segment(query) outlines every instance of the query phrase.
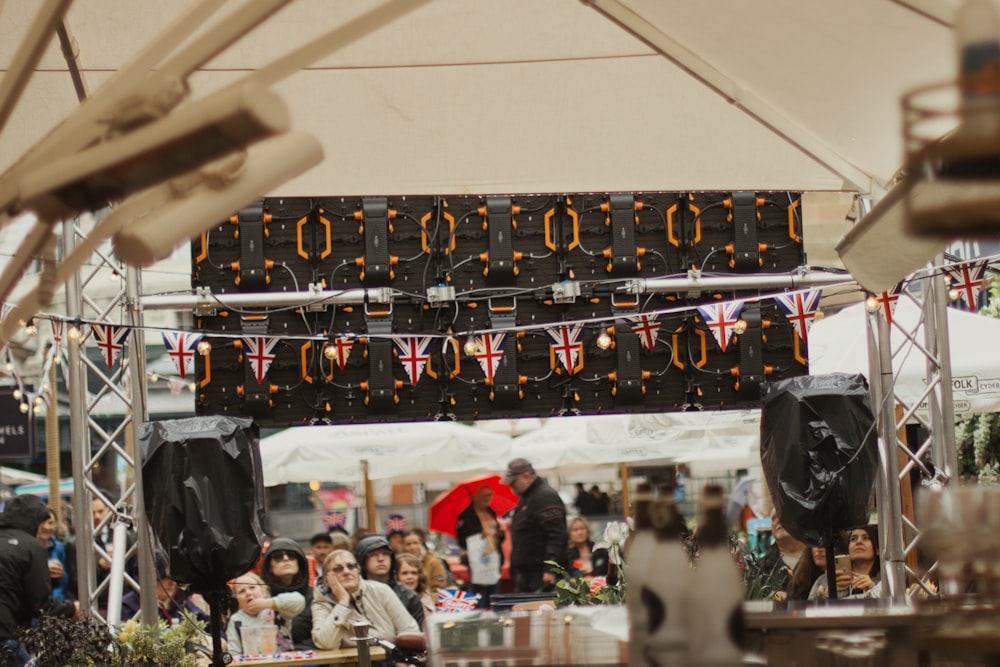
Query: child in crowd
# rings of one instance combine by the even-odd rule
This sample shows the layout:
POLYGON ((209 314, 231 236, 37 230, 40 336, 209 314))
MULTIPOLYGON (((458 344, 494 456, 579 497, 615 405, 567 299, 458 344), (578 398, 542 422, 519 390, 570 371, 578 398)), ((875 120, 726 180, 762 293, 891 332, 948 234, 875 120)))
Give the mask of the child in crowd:
POLYGON ((227 628, 228 647, 231 654, 243 654, 242 638, 240 632, 242 628, 277 625, 277 651, 282 652, 293 650, 291 638, 291 620, 305 608, 305 598, 300 593, 290 592, 271 597, 268 588, 259 575, 251 571, 236 578, 232 583, 232 589, 240 608, 230 618, 227 628))

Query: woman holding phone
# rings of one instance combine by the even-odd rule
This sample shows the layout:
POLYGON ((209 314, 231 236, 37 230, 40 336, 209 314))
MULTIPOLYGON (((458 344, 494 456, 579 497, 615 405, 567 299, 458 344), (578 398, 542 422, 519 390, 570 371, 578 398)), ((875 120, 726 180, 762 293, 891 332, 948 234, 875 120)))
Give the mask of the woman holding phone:
MULTIPOLYGON (((881 594, 880 573, 881 568, 878 550, 878 534, 876 526, 871 525, 851 530, 848 537, 848 562, 837 563, 836 571, 837 599, 879 598, 881 594)), ((829 597, 826 574, 822 574, 816 581, 809 595, 809 599, 829 597)))

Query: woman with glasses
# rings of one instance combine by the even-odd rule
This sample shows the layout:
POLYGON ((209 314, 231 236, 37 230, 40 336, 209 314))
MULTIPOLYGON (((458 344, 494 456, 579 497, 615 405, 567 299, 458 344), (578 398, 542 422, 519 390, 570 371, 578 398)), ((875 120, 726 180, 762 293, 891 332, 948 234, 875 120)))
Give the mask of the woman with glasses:
POLYGON ((283 626, 290 621, 293 649, 314 649, 311 639, 312 622, 310 605, 313 597, 313 590, 309 584, 309 574, 308 561, 302 548, 292 539, 280 537, 273 540, 263 558, 261 569, 261 576, 273 597, 278 598, 285 593, 297 593, 304 598, 304 610, 289 619, 279 610, 275 620, 277 625, 283 626))
POLYGON ((419 627, 392 589, 387 584, 363 579, 354 554, 345 550, 337 550, 329 554, 324 564, 322 580, 317 582, 312 607, 312 638, 317 648, 330 649, 354 646, 347 639, 354 636, 352 622, 365 619, 371 624, 370 635, 393 643, 400 651, 389 656, 390 662, 406 660, 405 653, 424 651, 424 637, 419 627))

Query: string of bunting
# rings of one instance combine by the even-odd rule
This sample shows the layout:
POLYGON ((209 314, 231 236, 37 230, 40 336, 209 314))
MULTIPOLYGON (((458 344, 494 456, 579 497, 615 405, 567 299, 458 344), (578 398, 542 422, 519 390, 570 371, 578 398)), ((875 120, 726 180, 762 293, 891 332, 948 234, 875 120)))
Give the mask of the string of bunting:
MULTIPOLYGON (((571 374, 581 367, 585 327, 617 320, 628 321, 644 349, 653 350, 657 342, 662 316, 697 311, 723 353, 727 350, 744 305, 771 299, 778 305, 801 340, 807 343, 809 330, 816 316, 823 289, 805 289, 729 300, 708 304, 670 307, 634 315, 610 316, 553 323, 521 325, 500 330, 488 329, 461 333, 472 342, 465 351, 475 358, 486 377, 492 380, 501 360, 505 337, 519 331, 540 331, 548 338, 553 365, 557 362, 571 374)), ((434 340, 456 345, 456 334, 435 332, 416 335, 344 333, 336 336, 306 335, 250 336, 228 332, 187 331, 144 326, 143 331, 160 331, 166 352, 177 369, 177 377, 147 373, 149 380, 165 380, 176 397, 195 373, 194 356, 208 352, 209 339, 241 339, 246 349, 245 356, 258 383, 262 383, 276 357, 277 344, 285 340, 310 340, 324 343, 329 351, 327 356, 343 371, 359 337, 391 339, 398 353, 398 358, 412 384, 418 384, 430 359, 434 340)), ((33 320, 47 320, 51 323, 53 343, 46 353, 41 376, 46 378, 52 364, 63 358, 64 337, 85 342, 87 336, 80 327, 86 324, 106 366, 113 369, 127 344, 134 327, 109 322, 72 319, 56 314, 38 313, 33 320)), ((979 293, 986 283, 986 272, 992 258, 940 267, 950 286, 974 311, 979 293)), ((38 391, 25 391, 26 384, 16 370, 9 346, 4 346, 0 351, 5 360, 8 374, 13 375, 19 391, 31 404, 48 389, 43 380, 38 391)), ((904 280, 876 297, 890 325, 898 296, 908 281, 904 280)), ((14 309, 14 303, 0 303, 0 323, 14 309)), ((24 324, 30 335, 35 328, 33 321, 24 324)), ((845 286, 852 282, 845 275, 845 286)))

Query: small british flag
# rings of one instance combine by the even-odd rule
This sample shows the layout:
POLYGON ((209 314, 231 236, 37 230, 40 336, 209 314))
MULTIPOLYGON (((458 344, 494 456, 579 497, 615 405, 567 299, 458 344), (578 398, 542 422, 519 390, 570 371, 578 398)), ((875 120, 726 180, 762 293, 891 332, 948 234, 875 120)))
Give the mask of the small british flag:
POLYGON ((437 610, 441 612, 462 612, 472 610, 476 608, 481 597, 479 594, 463 591, 456 588, 447 588, 443 589, 439 589, 437 595, 437 610))
POLYGON ((345 511, 341 509, 329 509, 324 518, 324 525, 327 530, 335 528, 340 528, 342 529, 346 527, 347 515, 345 511))
POLYGON ((258 384, 262 384, 272 363, 276 357, 274 351, 279 342, 279 338, 275 337, 246 337, 242 340, 247 349, 246 356, 258 384))
POLYGON ((487 333, 475 338, 475 356, 481 367, 487 379, 492 382, 498 366, 504 355, 504 346, 505 334, 501 333, 491 334, 487 333))
POLYGON ((697 309, 712 332, 722 351, 726 351, 744 302, 740 300, 734 300, 699 307, 697 309))
POLYGON ((950 288, 959 292, 960 298, 964 300, 970 311, 974 312, 978 311, 978 299, 979 293, 983 286, 985 273, 989 261, 984 260, 976 262, 965 262, 944 270, 951 280, 950 288))
POLYGON ((390 514, 385 522, 385 530, 386 534, 399 533, 405 533, 408 529, 406 518, 399 514, 390 514))
POLYGON ((887 324, 891 325, 894 312, 903 288, 903 282, 901 281, 887 291, 883 292, 877 297, 877 301, 882 305, 882 309, 886 318, 887 324))
POLYGON ((565 325, 544 330, 550 340, 550 365, 554 370, 556 358, 571 375, 580 369, 576 366, 579 358, 582 363, 583 344, 580 340, 583 329, 583 324, 576 324, 571 328, 565 325))
POLYGON ((808 333, 816 314, 823 290, 818 290, 805 291, 776 295, 774 299, 782 310, 802 341, 808 343, 808 333))
POLYGON ((92 323, 91 328, 97 345, 102 352, 108 367, 111 368, 122 350, 129 332, 129 327, 107 324, 102 324, 92 323))
POLYGON ((632 316, 627 319, 634 323, 630 327, 639 337, 642 347, 648 350, 653 350, 655 346, 661 324, 656 318, 656 316, 642 314, 637 316, 632 316))
POLYGON ((178 369, 180 378, 186 378, 188 374, 193 373, 195 368, 195 356, 197 352, 197 345, 204 335, 178 331, 163 331, 162 336, 167 353, 174 361, 178 369))
POLYGON ((398 357, 404 368, 413 386, 417 385, 430 358, 428 350, 433 339, 429 337, 407 337, 393 339, 398 352, 398 357))

